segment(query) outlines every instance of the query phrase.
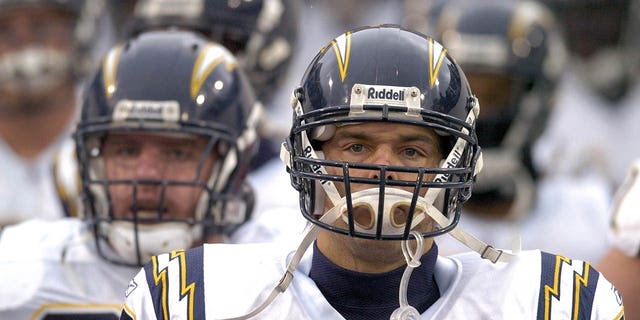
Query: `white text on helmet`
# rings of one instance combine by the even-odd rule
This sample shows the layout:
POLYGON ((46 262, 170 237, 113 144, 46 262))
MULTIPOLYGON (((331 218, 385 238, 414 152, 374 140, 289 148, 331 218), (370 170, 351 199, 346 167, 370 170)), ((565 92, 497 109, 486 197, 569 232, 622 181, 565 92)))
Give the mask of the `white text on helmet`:
POLYGON ((113 113, 113 119, 116 121, 124 121, 138 119, 154 120, 168 122, 178 122, 179 113, 179 103, 176 101, 164 101, 122 100, 116 104, 113 113))
MULTIPOLYGON (((446 162, 444 168, 455 168, 458 164, 460 161, 462 155, 461 154, 459 150, 454 149, 451 151, 455 154, 454 155, 450 160, 446 162)), ((439 177, 438 177, 433 181, 436 182, 444 182, 448 181, 450 174, 446 174, 439 177)))

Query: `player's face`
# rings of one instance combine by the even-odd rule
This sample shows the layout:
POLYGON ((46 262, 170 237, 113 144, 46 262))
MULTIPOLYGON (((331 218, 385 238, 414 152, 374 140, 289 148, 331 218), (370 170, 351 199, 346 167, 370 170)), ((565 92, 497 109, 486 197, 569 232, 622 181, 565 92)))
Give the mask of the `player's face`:
POLYGON ((44 57, 44 52, 58 52, 58 56, 67 57, 71 54, 73 45, 74 17, 70 14, 54 8, 43 6, 28 6, 13 8, 4 8, 0 10, 0 71, 0 105, 0 111, 4 115, 9 115, 31 113, 41 110, 45 105, 53 105, 49 110, 55 110, 55 104, 66 104, 73 100, 73 79, 70 72, 53 84, 47 84, 46 89, 42 89, 46 76, 40 64, 53 62, 43 62, 53 56, 44 57))
POLYGON ((483 116, 488 117, 492 117, 499 116, 513 101, 512 97, 517 93, 513 92, 513 79, 504 75, 487 73, 473 72, 466 72, 467 78, 482 108, 483 116))
POLYGON ((105 178, 111 180, 126 180, 139 182, 136 188, 130 183, 110 185, 109 190, 115 218, 132 218, 136 212, 138 219, 158 220, 160 214, 165 218, 193 218, 198 199, 203 191, 202 187, 194 186, 188 183, 199 183, 203 186, 211 174, 213 166, 217 158, 213 153, 206 150, 208 140, 203 137, 188 135, 173 136, 136 132, 121 133, 113 132, 106 137, 103 147, 105 178), (181 182, 186 184, 180 185, 170 184, 173 182, 181 182), (161 183, 169 182, 165 189, 161 183))
MULTIPOLYGON (((438 167, 442 156, 438 136, 433 130, 422 127, 400 124, 363 123, 338 127, 334 136, 324 144, 322 149, 327 159, 357 163, 362 163, 386 166, 419 167, 438 167)), ((372 225, 371 207, 362 205, 354 207, 354 216, 355 222, 362 226, 372 225)), ((387 171, 387 180, 399 180, 416 182, 417 173, 409 172, 387 171)), ((379 170, 350 169, 349 173, 351 177, 379 178, 379 170)), ((392 220, 400 226, 406 222, 408 209, 408 205, 395 208, 392 220)), ((375 185, 351 183, 350 187, 351 193, 370 188, 379 188, 375 185)), ((328 173, 342 175, 341 168, 327 167, 328 173)), ((342 196, 345 192, 345 187, 343 183, 337 183, 336 187, 342 196)), ((429 218, 417 228, 420 230, 430 228, 429 218)), ((413 194, 414 188, 410 186, 401 188, 413 194)), ((428 181, 433 179, 435 175, 426 175, 423 180, 428 181)), ((419 191, 423 197, 428 188, 424 188, 419 191)), ((333 205, 325 201, 326 211, 333 205)), ((336 223, 345 223, 339 219, 336 223)))

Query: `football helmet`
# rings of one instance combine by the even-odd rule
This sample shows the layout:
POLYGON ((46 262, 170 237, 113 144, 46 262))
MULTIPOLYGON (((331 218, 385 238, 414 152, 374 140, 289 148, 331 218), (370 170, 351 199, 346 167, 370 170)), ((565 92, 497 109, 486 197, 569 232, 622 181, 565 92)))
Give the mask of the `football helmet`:
POLYGON ((130 36, 146 30, 171 27, 195 30, 200 32, 229 49, 238 59, 253 86, 257 96, 265 105, 269 105, 270 100, 284 79, 296 46, 299 26, 298 22, 301 11, 299 1, 295 0, 214 1, 192 0, 138 0, 135 6, 131 22, 127 27, 126 33, 130 36))
MULTIPOLYGON (((535 197, 535 182, 538 174, 533 166, 531 156, 533 145, 545 128, 552 108, 552 98, 566 59, 564 42, 551 12, 544 6, 532 1, 441 1, 428 10, 423 31, 439 39, 450 51, 464 71, 484 109, 476 124, 476 131, 485 162, 474 186, 474 192, 468 204, 484 205, 498 203, 510 203, 510 207, 501 214, 492 209, 490 214, 513 218, 520 217, 530 210, 535 197)), ((486 214, 478 210, 470 210, 479 214, 486 214)))
MULTIPOLYGON (((615 102, 623 98, 638 80, 640 72, 640 40, 638 36, 640 29, 640 0, 542 0, 557 16, 564 29, 568 48, 575 60, 579 73, 599 96, 611 102, 615 102)), ((617 106, 617 103, 608 103, 612 106, 617 106)))
MULTIPOLYGON (((82 182, 85 216, 94 225, 97 245, 101 255, 112 262, 142 266, 152 255, 171 250, 190 247, 194 243, 203 242, 209 234, 227 234, 246 221, 250 212, 245 209, 245 199, 252 199, 251 191, 244 182, 256 140, 255 124, 260 116, 261 109, 244 74, 237 66, 237 61, 229 51, 220 45, 192 32, 174 30, 147 32, 114 47, 107 54, 87 90, 82 107, 81 117, 74 134, 82 182), (189 177, 181 180, 166 178, 167 173, 158 179, 129 178, 111 179, 105 175, 105 141, 110 135, 138 132, 173 137, 198 137, 206 142, 189 177), (169 216, 163 211, 171 204, 167 199, 172 188, 196 188, 200 193, 194 215, 184 219, 169 216), (115 216, 112 187, 128 186, 132 193, 131 217, 115 216), (162 189, 154 203, 139 203, 136 194, 149 187, 162 189), (200 178, 212 153, 216 159, 210 174, 204 181, 200 178)), ((124 154, 130 153, 125 147, 124 154)))
POLYGON ((21 10, 36 7, 48 8, 69 14, 73 20, 69 31, 72 44, 71 55, 67 52, 47 46, 32 39, 30 44, 16 48, 11 52, 0 56, 0 86, 8 87, 14 90, 31 91, 37 94, 56 87, 60 81, 71 79, 78 79, 87 74, 93 69, 95 64, 94 53, 96 42, 99 37, 100 32, 104 32, 100 25, 105 4, 102 0, 93 1, 75 0, 60 1, 52 0, 34 0, 30 1, 8 0, 0 0, 0 12, 4 15, 11 15, 13 10, 21 10))
POLYGON ((431 230, 420 233, 424 236, 435 236, 452 230, 459 220, 461 204, 469 198, 475 174, 479 167, 480 151, 475 131, 475 119, 479 111, 479 105, 473 95, 463 72, 445 48, 432 38, 394 25, 380 25, 354 29, 335 38, 317 54, 308 67, 298 88, 293 91, 292 104, 294 111, 291 131, 283 146, 281 154, 291 178, 292 184, 299 192, 301 210, 306 219, 323 228, 339 233, 361 238, 391 240, 407 239, 418 222, 433 218, 437 225, 431 230), (433 129, 439 135, 443 156, 439 167, 413 167, 370 164, 324 159, 321 144, 331 138, 337 126, 370 122, 403 124, 433 129), (365 205, 373 210, 371 226, 364 226, 356 221, 354 208, 365 205), (371 170, 377 178, 351 177, 348 169, 371 170), (388 179, 388 172, 414 173, 417 180, 388 179), (350 193, 350 184, 370 184, 370 189, 350 193), (401 206, 407 218, 397 222, 394 212, 401 206), (329 167, 337 168, 344 174, 329 174, 329 167), (336 184, 342 185, 346 191, 342 195, 336 188, 336 184), (426 179, 426 175, 433 175, 434 179, 426 179), (329 210, 323 212, 327 201, 329 210))

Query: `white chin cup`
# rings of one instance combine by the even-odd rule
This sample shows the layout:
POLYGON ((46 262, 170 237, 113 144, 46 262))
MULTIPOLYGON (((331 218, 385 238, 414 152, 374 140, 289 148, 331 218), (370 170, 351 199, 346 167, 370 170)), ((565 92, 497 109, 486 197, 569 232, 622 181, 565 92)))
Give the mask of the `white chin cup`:
MULTIPOLYGON (((385 189, 382 228, 381 233, 384 235, 401 235, 405 233, 406 220, 411 203, 413 194, 404 190, 393 188, 385 189), (401 210, 405 214, 401 214, 399 221, 395 219, 397 210, 401 210)), ((367 234, 376 235, 376 227, 378 223, 378 216, 377 211, 379 203, 379 188, 372 188, 356 192, 351 195, 353 210, 354 208, 354 225, 355 231, 367 234), (362 213, 369 215, 363 219, 362 213)), ((426 218, 427 207, 434 207, 423 198, 425 197, 418 196, 413 216, 411 230, 415 227, 426 218)), ((348 224, 348 216, 346 198, 342 198, 339 204, 342 220, 348 224)))
MULTIPOLYGON (((167 252, 174 250, 190 248, 195 240, 201 236, 201 228, 197 226, 190 226, 189 224, 178 222, 167 222, 147 225, 138 225, 138 237, 140 249, 140 262, 145 263, 149 261, 152 256, 167 252)), ((133 222, 116 221, 107 226, 105 233, 109 243, 117 254, 124 260, 130 263, 138 263, 138 258, 136 248, 136 236, 133 222)))

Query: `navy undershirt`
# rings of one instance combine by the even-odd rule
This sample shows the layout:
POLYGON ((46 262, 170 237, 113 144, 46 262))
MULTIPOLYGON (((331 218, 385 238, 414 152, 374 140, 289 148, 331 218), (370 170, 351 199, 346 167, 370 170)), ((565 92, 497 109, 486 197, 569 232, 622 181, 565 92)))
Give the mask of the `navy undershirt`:
MULTIPOLYGON (((327 259, 318 249, 315 242, 311 267, 309 275, 315 282, 319 289, 330 304, 346 319, 389 319, 393 311, 399 307, 399 290, 400 282, 406 266, 384 273, 378 274, 362 273, 348 270, 336 265, 327 259)), ((438 251, 435 242, 431 249, 420 258, 421 265, 412 271, 407 294, 409 304, 418 310, 421 314, 429 308, 440 296, 438 288, 433 275, 438 251)))

